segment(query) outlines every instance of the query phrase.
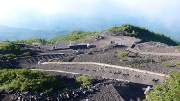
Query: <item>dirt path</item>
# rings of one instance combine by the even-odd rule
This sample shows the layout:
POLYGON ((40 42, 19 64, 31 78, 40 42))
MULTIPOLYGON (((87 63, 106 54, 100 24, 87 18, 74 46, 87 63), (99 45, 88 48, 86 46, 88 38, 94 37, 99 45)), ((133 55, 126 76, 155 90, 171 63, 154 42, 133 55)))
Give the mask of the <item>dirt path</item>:
POLYGON ((180 57, 180 53, 163 53, 149 52, 144 52, 136 50, 132 48, 128 48, 129 51, 137 53, 135 52, 137 52, 141 54, 147 54, 152 55, 165 56, 175 56, 180 57))
POLYGON ((120 66, 107 64, 102 63, 88 62, 45 62, 41 64, 65 64, 65 65, 69 64, 73 65, 78 64, 86 64, 84 65, 88 64, 93 65, 105 66, 113 68, 124 69, 138 72, 142 73, 153 74, 151 75, 163 76, 161 77, 167 76, 165 74, 157 73, 149 71, 136 69, 127 67, 120 66))
POLYGON ((97 76, 108 79, 113 79, 121 81, 132 82, 141 84, 145 84, 152 85, 155 83, 159 84, 163 83, 164 79, 164 76, 168 76, 165 74, 156 73, 144 70, 142 70, 126 67, 119 66, 106 64, 102 63, 86 62, 46 62, 39 65, 37 65, 33 67, 33 70, 39 70, 50 71, 66 73, 76 74, 80 74, 93 76, 97 76))

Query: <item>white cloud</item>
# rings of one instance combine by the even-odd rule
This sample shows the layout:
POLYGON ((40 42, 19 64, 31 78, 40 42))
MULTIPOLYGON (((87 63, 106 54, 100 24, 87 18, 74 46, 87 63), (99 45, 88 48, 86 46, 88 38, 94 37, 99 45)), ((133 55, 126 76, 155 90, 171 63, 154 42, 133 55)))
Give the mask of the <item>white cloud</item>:
POLYGON ((180 1, 178 0, 122 0, 124 1, 120 0, 113 0, 114 2, 119 3, 120 7, 121 5, 128 9, 130 13, 134 14, 138 14, 143 15, 147 17, 153 18, 154 16, 155 18, 158 17, 167 16, 172 14, 176 15, 175 16, 180 14, 178 14, 180 7, 180 1))
MULTIPOLYGON (((161 14, 165 15, 166 11, 172 11, 173 9, 173 12, 178 13, 178 11, 180 7, 180 1, 178 0, 0 0, 0 11, 1 15, 4 15, 6 11, 7 12, 13 11, 15 9, 20 8, 24 9, 29 8, 39 8, 40 11, 44 13, 58 12, 66 12, 70 13, 89 14, 101 11, 103 11, 103 9, 108 10, 109 8, 109 12, 112 9, 116 8, 117 10, 121 10, 121 8, 128 10, 126 11, 128 12, 135 15, 136 14, 140 14, 146 16, 152 17, 156 17, 160 15, 161 14)), ((115 13, 117 11, 111 11, 115 13)))
POLYGON ((102 17, 112 15, 120 15, 123 11, 123 14, 126 14, 126 16, 142 17, 144 17, 150 21, 159 20, 157 21, 162 21, 164 24, 171 25, 175 22, 179 22, 180 24, 180 20, 176 20, 180 18, 180 12, 179 14, 180 6, 180 0, 0 0, 0 18, 5 17, 10 13, 12 13, 15 11, 21 13, 21 11, 28 9, 34 9, 38 11, 35 11, 43 14, 48 14, 50 15, 58 13, 68 13, 77 15, 90 17, 97 16, 98 16, 102 17), (18 10, 21 9, 20 11, 18 10))
POLYGON ((39 1, 37 6, 40 8, 40 12, 49 14, 54 13, 56 13, 62 5, 61 2, 60 4, 58 0, 52 0, 54 1, 50 0, 41 0, 43 1, 39 1))

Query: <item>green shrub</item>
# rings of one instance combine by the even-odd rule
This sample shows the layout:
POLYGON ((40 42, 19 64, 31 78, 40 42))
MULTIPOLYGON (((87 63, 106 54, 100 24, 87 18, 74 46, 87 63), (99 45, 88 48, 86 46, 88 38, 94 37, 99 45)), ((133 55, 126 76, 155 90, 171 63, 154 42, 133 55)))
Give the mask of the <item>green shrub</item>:
POLYGON ((180 66, 180 62, 176 62, 175 64, 176 66, 180 66))
POLYGON ((142 64, 137 64, 137 67, 140 68, 144 67, 144 65, 142 64))
POLYGON ((180 48, 180 45, 178 45, 178 48, 180 48))
POLYGON ((1 54, 0 53, 0 58, 5 58, 11 60, 9 59, 13 59, 17 56, 16 55, 12 54, 3 54, 5 55, 1 54))
POLYGON ((91 84, 93 79, 92 77, 83 75, 84 76, 80 76, 76 78, 76 82, 80 83, 85 86, 86 85, 91 84))
POLYGON ((169 45, 173 45, 174 46, 178 45, 177 42, 176 42, 169 37, 166 36, 160 33, 156 33, 148 30, 148 29, 142 27, 136 26, 129 24, 122 24, 122 26, 118 27, 117 26, 113 27, 112 27, 106 30, 113 31, 124 31, 124 30, 126 31, 125 35, 134 37, 142 39, 142 40, 147 42, 149 41, 153 41, 165 43, 169 45))
POLYGON ((117 52, 118 51, 114 51, 115 55, 117 52))
POLYGON ((127 67, 132 68, 133 66, 132 65, 128 65, 127 67))
POLYGON ((166 67, 170 67, 170 64, 165 62, 162 62, 162 65, 166 67))
POLYGON ((168 57, 167 60, 172 60, 172 58, 170 57, 168 57))
POLYGON ((0 70, 0 89, 6 89, 11 88, 16 90, 19 89, 21 91, 28 91, 41 92, 43 91, 50 92, 60 87, 59 82, 56 78, 46 73, 46 72, 34 70, 24 69, 2 69, 4 70, 0 70))
POLYGON ((46 43, 48 42, 44 39, 37 38, 33 39, 23 40, 17 40, 13 42, 18 43, 26 43, 31 44, 36 42, 41 43, 46 43))
POLYGON ((3 58, 5 56, 2 54, 0 54, 0 58, 3 58))
POLYGON ((0 49, 5 51, 6 53, 11 54, 19 55, 21 53, 20 48, 19 46, 14 44, 15 43, 8 42, 4 42, 0 44, 0 49))
POLYGON ((49 59, 48 62, 64 62, 62 60, 58 59, 49 59))
POLYGON ((75 30, 77 31, 73 31, 66 35, 56 35, 49 39, 48 42, 50 43, 54 43, 58 41, 75 41, 85 39, 89 36, 94 36, 98 34, 98 32, 87 32, 79 30, 75 30))
POLYGON ((119 59, 120 63, 121 62, 125 61, 123 59, 119 59))
POLYGON ((156 85, 155 84, 153 88, 155 89, 153 90, 149 93, 148 92, 147 99, 144 100, 147 101, 180 101, 180 95, 179 97, 180 93, 180 72, 176 72, 172 71, 170 74, 170 76, 166 78, 164 83, 162 84, 156 85))
POLYGON ((19 46, 14 44, 13 42, 4 42, 0 44, 0 50, 3 50, 4 52, 1 56, 2 58, 2 56, 7 58, 8 59, 12 59, 16 57, 17 55, 24 56, 29 56, 30 54, 30 52, 24 52, 24 53, 21 51, 19 46))
POLYGON ((23 52, 21 56, 30 56, 32 54, 29 52, 24 52, 24 54, 23 52))
POLYGON ((17 56, 16 55, 12 54, 5 54, 4 57, 6 57, 8 59, 13 59, 17 56))
POLYGON ((126 52, 120 52, 119 54, 118 52, 118 57, 127 57, 128 55, 128 53, 126 52))

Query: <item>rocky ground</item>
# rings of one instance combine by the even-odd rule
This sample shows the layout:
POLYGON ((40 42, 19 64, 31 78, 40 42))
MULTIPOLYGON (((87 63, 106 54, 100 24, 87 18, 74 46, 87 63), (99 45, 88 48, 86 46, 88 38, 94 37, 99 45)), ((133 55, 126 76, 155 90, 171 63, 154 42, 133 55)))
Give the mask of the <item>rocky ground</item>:
POLYGON ((154 83, 159 84, 163 83, 164 75, 157 73, 156 73, 145 71, 140 70, 136 69, 131 69, 124 67, 111 65, 99 63, 83 62, 77 62, 63 63, 59 63, 53 62, 55 63, 44 63, 40 65, 36 65, 30 68, 37 69, 50 71, 63 72, 76 74, 82 74, 92 76, 99 76, 103 78, 110 79, 112 79, 124 81, 137 83, 144 84, 153 85, 154 83))
MULTIPOLYGON (((62 100, 53 100, 56 101, 84 101, 88 99, 91 101, 127 101, 140 99, 144 99, 145 97, 143 88, 146 88, 149 84, 153 85, 149 81, 153 82, 159 80, 161 84, 164 81, 160 78, 153 78, 152 75, 147 75, 144 73, 139 74, 142 82, 131 82, 133 79, 127 82, 114 80, 120 77, 126 76, 126 80, 129 77, 138 77, 134 72, 130 72, 125 70, 126 73, 122 72, 123 69, 119 70, 112 68, 108 70, 106 66, 100 67, 92 65, 80 65, 76 64, 72 65, 42 65, 41 63, 50 61, 53 62, 90 62, 103 63, 111 65, 115 65, 125 67, 155 72, 155 73, 168 74, 171 70, 180 71, 180 57, 168 54, 168 51, 175 54, 179 54, 180 50, 179 46, 173 47, 175 46, 168 46, 165 44, 157 42, 151 42, 139 43, 141 40, 138 39, 118 36, 114 39, 113 36, 101 33, 104 35, 104 39, 97 40, 91 42, 97 46, 96 48, 86 49, 70 50, 72 49, 64 50, 53 50, 49 51, 41 49, 40 50, 36 49, 33 56, 24 57, 20 58, 16 58, 10 62, 14 67, 21 68, 41 69, 48 70, 58 70, 70 72, 74 72, 79 73, 78 75, 59 72, 49 71, 47 72, 55 76, 74 87, 71 91, 64 93, 60 92, 47 95, 49 100, 52 96, 56 96, 54 97, 62 100), (85 88, 75 85, 75 77, 79 76, 80 74, 95 75, 96 82, 89 86, 92 90, 86 87, 85 88), (73 89, 76 93, 81 96, 68 98, 66 93, 71 94, 73 89), (134 43, 135 45, 132 51, 128 50, 134 43), (167 53, 167 54, 163 55, 158 55, 154 53, 167 53), (153 54, 145 54, 150 52, 153 54), (120 74, 122 76, 116 76, 120 74), (141 54, 142 51, 144 54, 141 54), (123 75, 128 74, 130 75, 123 75), (112 78, 114 79, 107 79, 112 78)), ((7 94, 7 91, 0 91, 0 100, 4 101, 8 101, 12 98, 13 94, 7 94)), ((37 96, 42 97, 41 94, 37 96)), ((75 94, 73 92, 73 97, 75 94)))
POLYGON ((128 48, 126 47, 119 48, 115 48, 99 52, 93 52, 90 54, 85 54, 77 56, 73 61, 74 62, 96 62, 110 64, 122 66, 134 68, 151 71, 161 73, 166 74, 173 69, 178 71, 180 68, 180 66, 175 63, 180 61, 180 59, 179 57, 165 56, 147 55, 145 53, 144 55, 137 53, 128 52, 126 49, 128 48), (119 56, 117 55, 122 53, 126 53, 129 55, 125 56, 119 56), (168 65, 165 65, 166 64, 168 65))
POLYGON ((166 74, 168 74, 172 69, 176 71, 179 71, 180 67, 179 62, 180 62, 180 58, 179 57, 167 56, 152 55, 135 53, 127 51, 127 47, 110 47, 103 50, 104 49, 92 49, 86 50, 88 49, 80 50, 72 50, 64 51, 66 50, 50 51, 55 54, 44 53, 41 55, 39 55, 23 58, 16 59, 14 64, 17 64, 18 66, 27 67, 31 67, 36 64, 41 60, 46 61, 55 59, 59 59, 60 61, 69 62, 95 62, 109 64, 123 66, 127 67, 134 68, 151 71, 166 74), (123 54, 124 53, 128 55, 126 56, 119 56, 119 54, 123 54), (57 54, 59 53, 65 53, 63 54, 57 54))
POLYGON ((135 48, 134 49, 144 52, 149 52, 164 53, 179 53, 180 52, 180 48, 177 46, 169 46, 166 44, 158 42, 146 42, 138 44, 137 44, 135 48))
MULTIPOLYGON (((88 99, 91 101, 128 101, 132 100, 136 101, 138 99, 144 99, 145 97, 143 88, 145 88, 149 85, 147 85, 132 83, 123 82, 110 79, 104 79, 100 77, 94 77, 94 82, 90 85, 82 87, 76 85, 75 81, 75 77, 81 76, 79 75, 65 73, 51 72, 47 72, 53 75, 58 77, 58 79, 64 82, 68 85, 72 85, 72 86, 68 91, 64 92, 57 92, 59 91, 49 94, 43 93, 23 92, 18 94, 17 92, 12 94, 13 93, 8 94, 7 92, 9 91, 5 91, 1 92, 0 96, 0 100, 3 101, 9 101, 13 98, 15 99, 17 96, 17 99, 25 99, 20 101, 24 101, 31 98, 32 99, 33 99, 33 97, 37 99, 36 101, 80 101, 85 101, 88 99)), ((31 101, 35 101, 36 100, 31 100, 31 101)))

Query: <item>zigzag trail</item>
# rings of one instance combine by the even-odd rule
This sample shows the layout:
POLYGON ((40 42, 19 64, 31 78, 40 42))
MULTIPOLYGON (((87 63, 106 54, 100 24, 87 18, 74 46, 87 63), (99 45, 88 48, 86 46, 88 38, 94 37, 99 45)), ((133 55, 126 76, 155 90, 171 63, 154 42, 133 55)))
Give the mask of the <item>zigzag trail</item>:
POLYGON ((159 84, 163 83, 164 77, 168 77, 168 75, 164 74, 157 73, 144 70, 134 69, 132 68, 119 66, 106 64, 102 63, 86 62, 44 62, 39 65, 34 69, 31 70, 38 70, 51 71, 68 73, 75 74, 80 74, 94 76, 98 76, 109 79, 115 79, 117 80, 131 82, 145 84, 151 85, 155 83, 159 84))

